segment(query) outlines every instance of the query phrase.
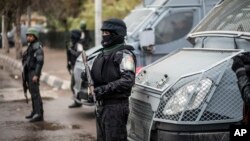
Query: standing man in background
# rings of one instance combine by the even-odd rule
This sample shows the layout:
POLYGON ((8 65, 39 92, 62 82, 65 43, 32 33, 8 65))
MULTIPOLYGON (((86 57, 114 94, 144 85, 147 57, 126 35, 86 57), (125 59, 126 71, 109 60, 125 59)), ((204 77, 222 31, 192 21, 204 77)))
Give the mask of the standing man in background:
POLYGON ((74 88, 75 82, 74 75, 73 70, 74 72, 75 63, 77 59, 77 58, 81 53, 83 51, 83 47, 81 43, 80 44, 81 32, 80 30, 72 30, 71 33, 71 43, 69 48, 67 48, 67 59, 68 57, 67 63, 67 67, 71 75, 71 85, 70 85, 72 93, 73 93, 74 103, 70 105, 69 104, 69 108, 75 108, 80 107, 82 106, 82 102, 81 104, 80 99, 77 94, 75 94, 74 88))
POLYGON ((101 29, 102 33, 102 39, 101 43, 103 47, 102 52, 98 55, 94 61, 91 71, 91 75, 94 82, 94 90, 98 104, 96 113, 97 127, 97 141, 127 141, 127 132, 126 125, 128 120, 129 110, 129 97, 131 94, 131 89, 135 82, 135 76, 136 60, 135 56, 132 51, 134 50, 133 47, 126 45, 124 41, 127 34, 127 28, 125 24, 122 20, 113 18, 108 20, 104 21, 101 29))
POLYGON ((39 41, 39 35, 38 31, 34 28, 29 28, 26 34, 27 41, 28 43, 28 47, 26 51, 24 52, 22 61, 23 65, 23 71, 25 82, 28 86, 29 91, 31 95, 32 103, 32 111, 30 115, 26 116, 27 119, 31 119, 30 122, 44 121, 43 112, 44 114, 43 107, 42 99, 41 97, 39 87, 39 80, 44 62, 44 54, 42 45, 39 41))
POLYGON ((82 20, 80 23, 81 34, 81 38, 79 39, 82 41, 80 41, 82 45, 84 50, 87 50, 91 47, 90 46, 91 39, 89 31, 87 29, 87 25, 85 20, 82 20))

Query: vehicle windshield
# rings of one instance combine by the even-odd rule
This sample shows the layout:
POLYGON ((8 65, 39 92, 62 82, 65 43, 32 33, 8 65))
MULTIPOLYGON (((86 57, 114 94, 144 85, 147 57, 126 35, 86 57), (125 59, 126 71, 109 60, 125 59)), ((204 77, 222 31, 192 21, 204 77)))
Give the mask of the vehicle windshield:
POLYGON ((249 32, 250 35, 250 0, 224 0, 218 5, 213 10, 197 27, 193 30, 191 34, 194 33, 204 32, 211 31, 217 31, 240 32, 249 32))
POLYGON ((165 3, 167 3, 165 2, 169 0, 153 0, 155 1, 151 0, 152 1, 154 2, 151 2, 151 5, 154 6, 161 6, 165 3))
POLYGON ((144 23, 145 19, 152 13, 153 13, 153 10, 151 9, 138 9, 140 10, 135 10, 130 13, 129 15, 124 18, 124 22, 126 23, 127 27, 127 32, 130 33, 134 32, 137 28, 139 26, 143 23, 144 23))

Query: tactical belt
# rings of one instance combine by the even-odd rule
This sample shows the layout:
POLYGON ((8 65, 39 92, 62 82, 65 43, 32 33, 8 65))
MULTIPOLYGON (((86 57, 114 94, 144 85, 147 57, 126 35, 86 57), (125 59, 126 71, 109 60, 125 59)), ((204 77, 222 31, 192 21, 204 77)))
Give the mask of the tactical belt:
POLYGON ((102 105, 107 105, 120 104, 127 104, 129 102, 128 98, 124 99, 106 99, 101 101, 102 105))

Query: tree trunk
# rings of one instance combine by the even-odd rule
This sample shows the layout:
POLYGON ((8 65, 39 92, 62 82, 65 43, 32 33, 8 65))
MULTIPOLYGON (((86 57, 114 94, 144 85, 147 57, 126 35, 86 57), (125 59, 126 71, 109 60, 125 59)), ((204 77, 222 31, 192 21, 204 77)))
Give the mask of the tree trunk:
POLYGON ((28 27, 31 27, 31 9, 29 5, 27 8, 27 13, 28 23, 28 27))
POLYGON ((7 26, 6 22, 7 24, 6 19, 7 19, 5 15, 3 13, 2 18, 2 47, 5 54, 8 53, 9 53, 9 46, 7 36, 7 26))
POLYGON ((22 57, 22 49, 21 36, 20 38, 21 34, 21 23, 20 25, 21 17, 20 8, 19 5, 16 11, 16 20, 15 24, 16 28, 15 39, 16 55, 16 59, 21 59, 22 57))

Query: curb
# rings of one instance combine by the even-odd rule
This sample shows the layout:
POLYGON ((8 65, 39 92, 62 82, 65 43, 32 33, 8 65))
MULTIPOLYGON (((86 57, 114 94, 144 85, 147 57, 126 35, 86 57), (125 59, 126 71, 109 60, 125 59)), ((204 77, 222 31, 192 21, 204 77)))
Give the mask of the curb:
MULTIPOLYGON (((45 83, 48 84, 48 85, 58 89, 66 90, 70 89, 70 81, 64 80, 55 76, 49 74, 45 72, 42 72, 40 79, 40 81, 45 83)), ((11 73, 20 75, 21 77, 22 69, 23 69, 22 66, 21 62, 10 57, 6 55, 0 53, 0 65, 3 65, 6 70, 11 72, 11 73)))
MULTIPOLYGON (((19 94, 22 93, 23 93, 23 88, 16 89, 16 88, 14 89, 18 91, 16 91, 12 92, 14 91, 11 89, 5 88, 7 89, 1 90, 0 93, 0 103, 3 102, 10 102, 21 101, 25 101, 26 99, 23 94, 19 94), (3 91, 3 93, 1 93, 1 91, 3 91)), ((54 90, 45 90, 45 91, 41 93, 42 100, 43 99, 54 99, 58 98, 58 95, 54 93, 54 90)), ((32 102, 30 92, 27 96, 28 96, 28 100, 30 104, 31 100, 32 102)))

